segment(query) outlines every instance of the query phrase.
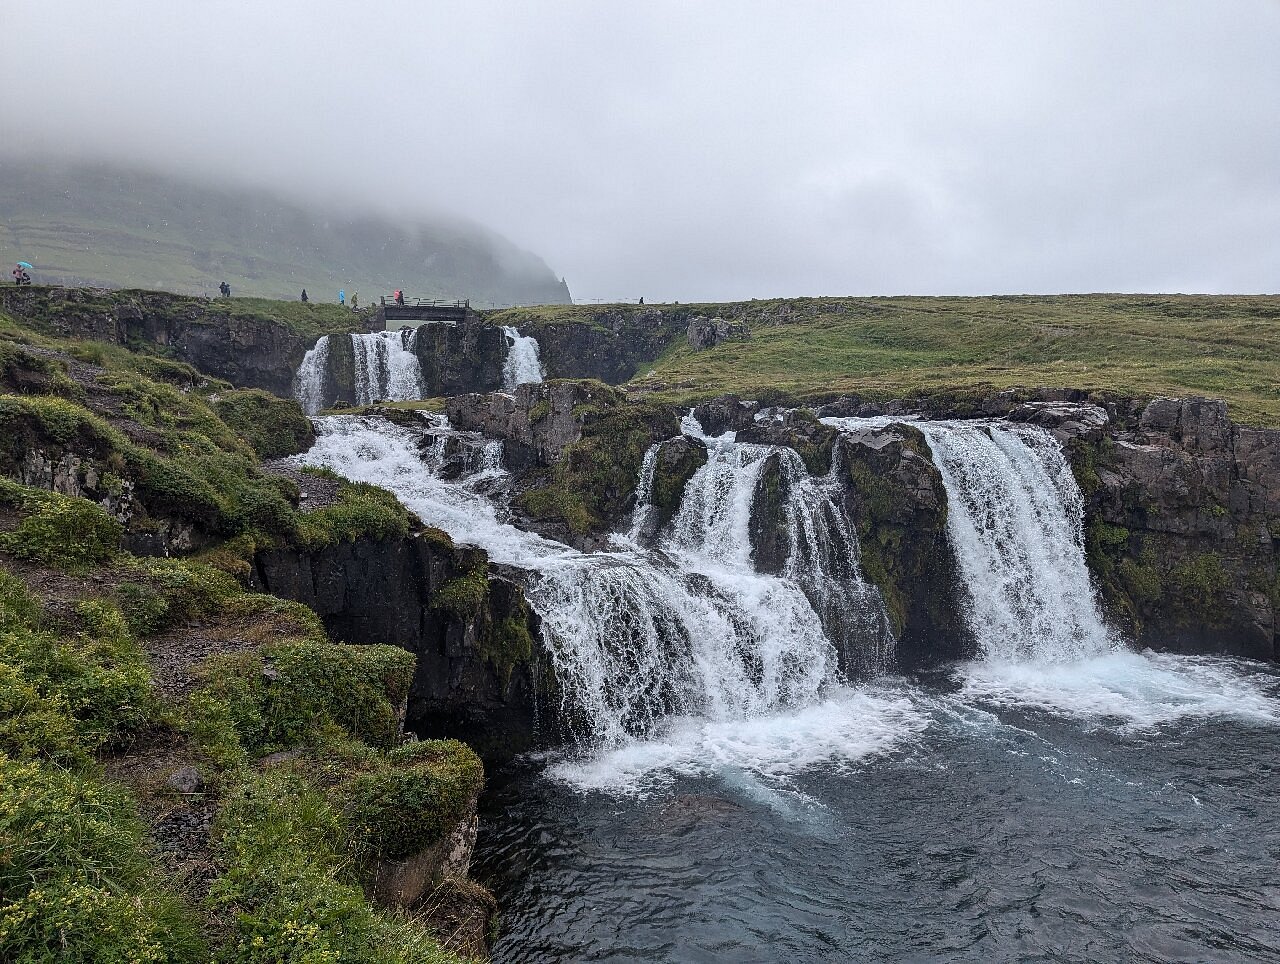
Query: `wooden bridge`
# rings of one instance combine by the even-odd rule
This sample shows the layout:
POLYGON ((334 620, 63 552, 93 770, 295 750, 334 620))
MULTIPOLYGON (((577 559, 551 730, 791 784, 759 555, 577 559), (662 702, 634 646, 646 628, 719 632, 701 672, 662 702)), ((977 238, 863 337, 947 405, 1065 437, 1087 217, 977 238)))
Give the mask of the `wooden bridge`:
POLYGON ((469 301, 457 300, 406 299, 402 305, 388 299, 383 299, 374 308, 371 330, 385 330, 389 322, 394 327, 404 327, 404 322, 423 323, 435 322, 456 324, 465 321, 469 308, 469 301))

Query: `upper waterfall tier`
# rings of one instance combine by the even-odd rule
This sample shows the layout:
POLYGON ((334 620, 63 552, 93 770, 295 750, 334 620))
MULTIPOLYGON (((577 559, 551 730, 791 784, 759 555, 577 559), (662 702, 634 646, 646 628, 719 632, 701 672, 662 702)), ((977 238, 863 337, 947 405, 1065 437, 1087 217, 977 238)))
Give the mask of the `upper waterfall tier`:
POLYGON ((536 337, 521 335, 515 327, 503 327, 503 332, 509 347, 503 370, 504 388, 510 390, 521 384, 542 382, 544 378, 543 368, 540 358, 540 347, 536 337))

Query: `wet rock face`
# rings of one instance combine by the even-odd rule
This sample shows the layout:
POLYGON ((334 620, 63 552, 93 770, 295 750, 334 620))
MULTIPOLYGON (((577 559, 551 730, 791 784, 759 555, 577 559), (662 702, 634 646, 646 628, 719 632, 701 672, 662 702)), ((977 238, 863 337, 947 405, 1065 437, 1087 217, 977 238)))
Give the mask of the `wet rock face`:
POLYGON ((1069 445, 1074 470, 1086 497, 1086 532, 1090 566, 1097 577, 1108 613, 1140 646, 1186 652, 1235 654, 1264 659, 1277 659, 1277 610, 1280 600, 1277 559, 1280 554, 1280 431, 1242 428, 1230 423, 1223 403, 1204 399, 1160 399, 1151 401, 1136 420, 1136 427, 1115 429, 1096 441, 1085 434, 1069 445))
POLYGON ((910 425, 894 424, 882 429, 868 429, 840 437, 837 464, 847 477, 851 516, 856 522, 864 577, 880 589, 898 643, 896 653, 899 666, 908 671, 944 661, 972 656, 975 644, 963 623, 959 580, 955 559, 946 534, 947 499, 940 474, 933 463, 923 435, 910 425))
POLYGON ((166 347, 174 356, 205 373, 243 387, 261 388, 283 397, 290 397, 294 372, 314 339, 299 336, 282 324, 261 319, 234 318, 218 301, 150 291, 110 291, 76 288, 36 289, 0 292, 3 308, 43 326, 59 337, 76 337, 123 344, 133 341, 144 341, 166 347))
POLYGON ((790 552, 790 536, 786 511, 790 483, 782 465, 781 455, 774 453, 766 458, 753 494, 752 510, 749 522, 749 534, 752 547, 752 559, 756 569, 762 573, 779 574, 785 570, 790 552))
POLYGON ((653 510, 649 523, 649 536, 661 531, 679 510, 686 485, 695 473, 708 461, 706 444, 697 439, 680 436, 661 443, 656 454, 651 499, 653 510))
POLYGON ((408 703, 406 727, 421 736, 462 738, 488 759, 504 759, 543 740, 537 725, 539 696, 553 689, 552 670, 537 646, 538 626, 517 585, 489 575, 487 557, 480 549, 453 546, 443 534, 430 531, 413 536, 380 540, 363 538, 318 550, 272 549, 257 554, 252 578, 261 590, 307 604, 319 614, 331 636, 348 642, 394 644, 415 653, 417 665, 408 703))
POLYGON ((752 401, 743 401, 735 395, 726 395, 694 406, 693 413, 707 435, 717 436, 729 431, 739 432, 752 428, 755 416, 760 409, 759 403, 752 401))
POLYGON ((512 393, 472 394, 449 398, 446 408, 451 425, 461 430, 479 432, 490 438, 501 439, 504 444, 504 459, 510 471, 517 472, 536 466, 548 466, 558 458, 565 448, 582 437, 581 407, 600 403, 603 397, 613 395, 606 388, 581 382, 546 382, 520 385, 512 393))

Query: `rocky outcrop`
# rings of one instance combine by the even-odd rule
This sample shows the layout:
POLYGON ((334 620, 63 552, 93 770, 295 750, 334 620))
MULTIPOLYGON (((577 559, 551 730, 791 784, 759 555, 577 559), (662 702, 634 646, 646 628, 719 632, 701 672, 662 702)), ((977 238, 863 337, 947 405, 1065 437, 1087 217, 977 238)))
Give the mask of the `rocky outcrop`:
POLYGON ((686 485, 693 476, 708 461, 706 443, 683 435, 660 443, 655 455, 654 472, 650 494, 651 513, 646 522, 647 534, 659 533, 679 510, 686 485))
POLYGON ((520 385, 511 392, 460 395, 447 400, 446 409, 451 425, 459 430, 480 432, 487 437, 501 440, 504 444, 504 460, 510 470, 517 473, 535 466, 549 466, 557 460, 565 448, 582 437, 584 407, 613 403, 616 393, 605 386, 582 381, 555 381, 520 385))
POLYGON ((384 858, 373 861, 367 888, 369 896, 383 906, 411 909, 433 888, 450 878, 466 878, 469 869, 478 831, 479 819, 477 811, 478 797, 470 799, 462 818, 447 836, 413 855, 399 859, 384 858))
POLYGON ((1055 430, 1067 443, 1075 473, 1086 498, 1086 528, 1089 563, 1098 579, 1109 614, 1139 646, 1193 653, 1226 653, 1262 659, 1277 659, 1277 613, 1280 608, 1280 431, 1245 428, 1231 423, 1222 401, 1159 398, 1143 407, 1136 419, 1121 417, 1104 432, 1062 424, 1055 430))
POLYGON ((730 431, 738 432, 751 428, 754 424, 754 420, 761 407, 755 401, 742 401, 738 396, 729 394, 701 403, 693 407, 693 414, 706 434, 715 437, 730 431))
POLYGON ((157 345, 206 374, 243 387, 261 388, 283 397, 290 397, 294 372, 314 339, 299 335, 283 323, 259 316, 235 316, 224 302, 142 290, 115 291, 79 288, 14 288, 0 289, 0 307, 55 336, 89 339, 126 345, 138 341, 157 345))
POLYGON ((897 638, 896 660, 901 669, 914 670, 948 660, 973 656, 975 643, 963 622, 956 562, 946 534, 947 501, 944 486, 922 434, 910 425, 894 424, 882 429, 869 429, 841 435, 836 463, 849 480, 851 517, 855 520, 860 547, 861 566, 866 579, 880 589, 893 632, 897 638))
POLYGON ((631 378, 644 363, 654 361, 686 328, 690 309, 677 307, 611 306, 581 317, 565 318, 553 310, 549 313, 536 309, 517 309, 481 314, 491 324, 517 327, 522 334, 534 336, 538 340, 541 358, 549 378, 592 378, 611 384, 619 384, 631 378))
POLYGON ((788 446, 799 454, 811 475, 823 475, 831 468, 833 449, 840 434, 838 430, 823 424, 809 411, 803 409, 781 410, 773 415, 754 420, 737 433, 737 441, 750 443, 788 446))
POLYGON ((446 736, 465 740, 486 757, 501 758, 525 750, 549 736, 538 728, 538 700, 555 691, 552 670, 536 644, 538 624, 517 585, 491 574, 484 551, 455 545, 443 533, 431 530, 404 538, 373 539, 365 537, 314 551, 280 547, 259 552, 254 562, 254 581, 261 590, 313 607, 333 638, 355 643, 388 643, 414 652, 418 664, 409 697, 407 727, 422 736, 446 736))
POLYGON ((728 340, 742 340, 749 337, 749 328, 745 323, 738 321, 730 321, 719 316, 709 317, 702 315, 696 315, 689 320, 686 331, 689 346, 695 350, 706 350, 728 340))

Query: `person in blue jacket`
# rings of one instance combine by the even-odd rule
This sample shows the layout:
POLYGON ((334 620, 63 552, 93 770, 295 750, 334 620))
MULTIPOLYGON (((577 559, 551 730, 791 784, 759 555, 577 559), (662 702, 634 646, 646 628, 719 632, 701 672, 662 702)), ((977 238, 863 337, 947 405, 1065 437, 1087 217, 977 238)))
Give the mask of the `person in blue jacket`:
POLYGON ((339 302, 340 305, 345 305, 346 301, 345 290, 340 290, 338 294, 339 302))

